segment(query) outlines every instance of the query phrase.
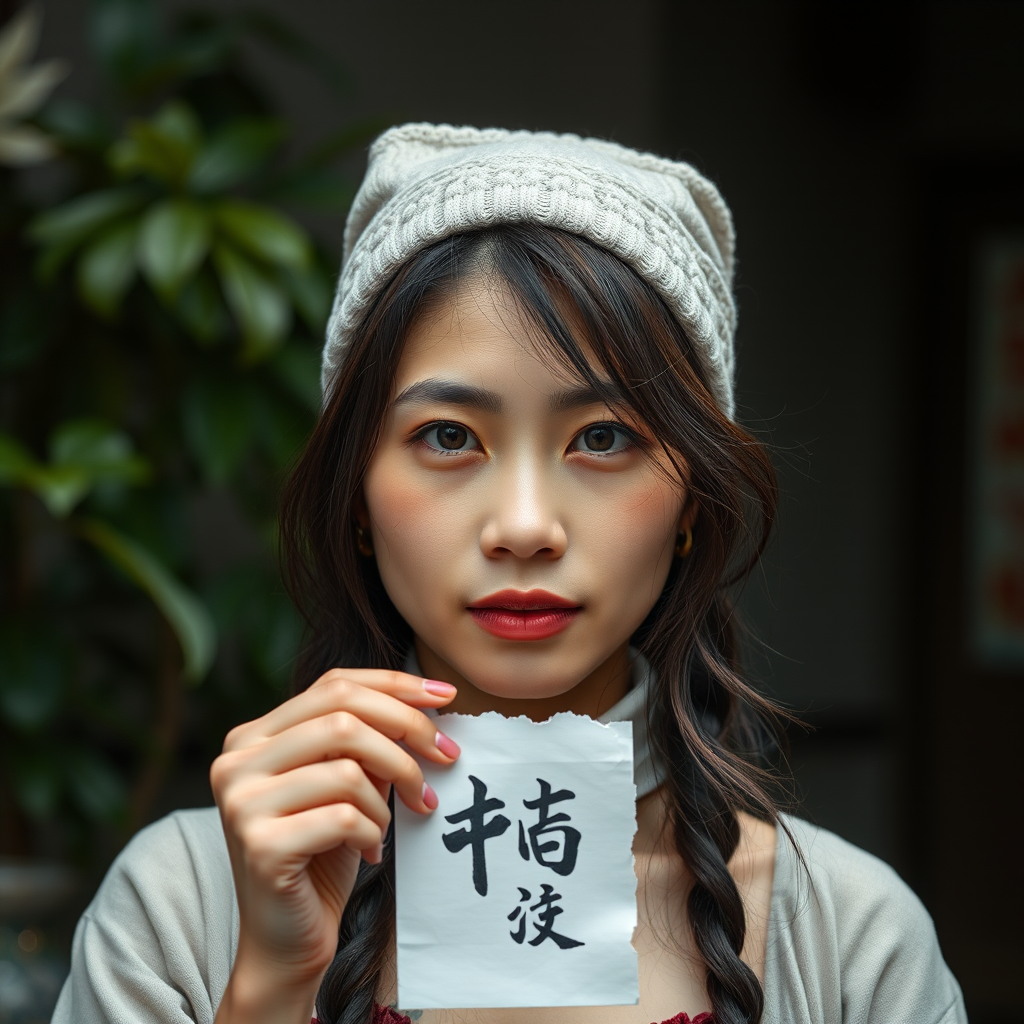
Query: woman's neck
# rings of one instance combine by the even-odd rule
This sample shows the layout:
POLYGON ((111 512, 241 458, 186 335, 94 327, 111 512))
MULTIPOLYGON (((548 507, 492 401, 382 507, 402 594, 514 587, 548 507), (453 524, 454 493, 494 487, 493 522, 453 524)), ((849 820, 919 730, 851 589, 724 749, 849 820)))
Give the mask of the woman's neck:
POLYGON ((417 638, 415 644, 417 659, 423 676, 448 682, 458 688, 458 695, 445 709, 445 713, 476 715, 489 711, 496 711, 508 717, 524 715, 535 721, 543 721, 560 712, 570 712, 597 718, 620 700, 630 688, 631 672, 628 644, 624 645, 574 687, 562 693, 539 699, 521 699, 495 696, 474 685, 417 638))

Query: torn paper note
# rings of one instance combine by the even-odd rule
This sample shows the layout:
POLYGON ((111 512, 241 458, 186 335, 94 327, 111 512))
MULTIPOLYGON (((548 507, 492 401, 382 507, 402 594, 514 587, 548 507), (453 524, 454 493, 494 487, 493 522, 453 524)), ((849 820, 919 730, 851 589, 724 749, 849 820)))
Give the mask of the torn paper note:
POLYGON ((630 943, 636 922, 635 878, 631 845, 636 826, 631 723, 602 723, 565 712, 540 725, 525 718, 507 719, 494 712, 478 716, 446 715, 437 719, 438 727, 460 745, 463 756, 447 769, 422 761, 425 778, 438 794, 439 808, 424 817, 396 802, 398 1006, 408 1009, 633 1004, 638 1000, 637 957, 630 943))

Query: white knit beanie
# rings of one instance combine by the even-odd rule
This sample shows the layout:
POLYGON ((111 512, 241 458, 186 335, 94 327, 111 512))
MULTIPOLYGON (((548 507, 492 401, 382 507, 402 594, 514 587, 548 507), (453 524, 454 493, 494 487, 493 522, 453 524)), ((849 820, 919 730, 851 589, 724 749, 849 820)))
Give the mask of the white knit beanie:
POLYGON ((367 173, 353 203, 346 225, 343 262, 324 347, 321 378, 325 396, 343 359, 349 337, 377 293, 407 259, 423 248, 453 234, 509 223, 531 223, 561 229, 583 237, 617 255, 659 292, 684 328, 721 410, 733 417, 733 347, 736 313, 732 290, 734 232, 730 213, 716 187, 689 165, 630 150, 610 142, 567 135, 411 123, 388 130, 371 146, 367 173))

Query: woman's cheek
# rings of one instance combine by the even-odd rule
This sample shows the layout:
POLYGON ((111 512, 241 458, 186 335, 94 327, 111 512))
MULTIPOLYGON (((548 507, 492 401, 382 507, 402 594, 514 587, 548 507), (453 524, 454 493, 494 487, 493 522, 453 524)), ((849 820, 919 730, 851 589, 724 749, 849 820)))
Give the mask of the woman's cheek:
POLYGON ((616 538, 615 542, 602 545, 599 557, 606 565, 604 585, 618 589, 629 608, 621 610, 631 619, 642 621, 660 594, 671 566, 683 503, 673 492, 655 487, 630 496, 606 512, 610 535, 616 538))
POLYGON ((368 474, 364 491, 371 521, 375 551, 382 579, 393 602, 405 614, 404 605, 421 602, 432 594, 438 594, 445 589, 444 566, 452 564, 455 553, 452 549, 458 529, 457 511, 450 495, 438 495, 416 485, 415 476, 396 467, 391 472, 385 464, 375 472, 368 474))

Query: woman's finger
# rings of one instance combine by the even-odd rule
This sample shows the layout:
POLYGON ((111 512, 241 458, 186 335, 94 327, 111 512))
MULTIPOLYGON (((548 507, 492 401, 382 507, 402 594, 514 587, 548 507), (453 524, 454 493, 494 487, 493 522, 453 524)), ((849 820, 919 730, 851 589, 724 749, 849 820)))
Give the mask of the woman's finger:
POLYGON ((382 844, 385 830, 351 803, 338 803, 324 805, 281 818, 260 820, 252 826, 258 834, 250 837, 246 845, 252 859, 265 866, 264 873, 273 875, 282 863, 289 860, 301 860, 345 846, 358 851, 374 851, 382 844))
POLYGON ((456 688, 450 684, 439 680, 434 680, 397 670, 361 669, 332 669, 322 675, 310 685, 305 692, 311 692, 328 687, 339 679, 351 681, 368 688, 388 693, 398 698, 417 705, 432 706, 432 702, 437 699, 448 700, 456 694, 456 688))
POLYGON ((358 762, 364 771, 381 781, 394 785, 401 799, 412 809, 423 812, 432 809, 419 765, 409 752, 398 745, 397 740, 441 763, 450 763, 452 758, 437 748, 437 729, 423 714, 392 700, 393 706, 371 716, 364 706, 359 715, 348 711, 334 712, 299 724, 256 747, 247 749, 234 755, 222 755, 222 770, 231 771, 230 759, 236 758, 239 773, 281 776, 302 766, 332 759, 351 759, 358 762), (404 723, 394 720, 396 715, 410 719, 404 723))
POLYGON ((439 708, 451 700, 458 691, 448 684, 429 680, 394 671, 378 670, 332 670, 321 677, 308 689, 292 698, 259 719, 239 727, 231 732, 225 742, 225 749, 249 745, 282 732, 301 722, 338 710, 350 710, 353 699, 361 693, 378 693, 411 707, 439 708))
MULTIPOLYGON (((233 746, 233 750, 266 745, 267 741, 307 724, 341 715, 330 727, 344 735, 346 715, 354 716, 393 741, 403 743, 416 752, 440 764, 448 764, 459 755, 458 746, 439 733, 433 720, 421 711, 389 695, 347 681, 322 692, 322 696, 315 702, 309 702, 287 727, 260 737, 251 734, 245 742, 233 746)), ((343 748, 332 748, 322 756, 340 756, 344 754, 343 748)), ((286 765, 275 770, 284 770, 295 765, 286 765)), ((313 757, 305 757, 304 762, 310 761, 313 757)))
POLYGON ((328 804, 342 802, 352 803, 384 832, 390 823, 391 816, 386 797, 366 774, 358 762, 349 758, 339 758, 303 765, 282 775, 262 776, 243 784, 245 793, 235 795, 243 798, 246 815, 252 817, 283 817, 328 804))

